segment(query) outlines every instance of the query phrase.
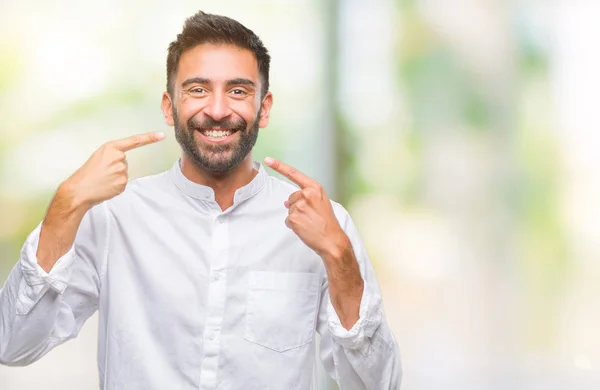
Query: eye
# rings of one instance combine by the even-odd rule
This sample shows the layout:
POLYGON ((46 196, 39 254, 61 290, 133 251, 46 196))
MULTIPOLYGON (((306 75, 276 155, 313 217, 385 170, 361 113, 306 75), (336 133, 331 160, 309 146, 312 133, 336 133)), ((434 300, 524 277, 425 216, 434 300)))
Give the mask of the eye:
POLYGON ((236 88, 231 91, 232 94, 238 96, 244 96, 248 93, 246 91, 242 89, 236 88))
POLYGON ((190 89, 187 91, 191 94, 198 95, 203 94, 207 91, 203 88, 201 87, 195 87, 190 89))

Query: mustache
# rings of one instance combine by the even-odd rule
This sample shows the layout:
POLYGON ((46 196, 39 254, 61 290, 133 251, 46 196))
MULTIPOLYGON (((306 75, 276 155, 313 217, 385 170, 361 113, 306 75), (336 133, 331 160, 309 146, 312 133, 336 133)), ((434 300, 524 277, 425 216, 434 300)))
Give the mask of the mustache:
POLYGON ((237 131, 246 129, 248 123, 242 118, 235 120, 215 120, 212 118, 208 118, 204 120, 199 120, 193 117, 188 120, 188 129, 197 130, 213 129, 217 128, 227 130, 237 131))

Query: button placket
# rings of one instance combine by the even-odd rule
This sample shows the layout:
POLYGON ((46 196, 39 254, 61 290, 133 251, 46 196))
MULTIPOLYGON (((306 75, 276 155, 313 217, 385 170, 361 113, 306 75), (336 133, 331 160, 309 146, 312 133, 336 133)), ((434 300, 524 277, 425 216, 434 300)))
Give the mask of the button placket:
POLYGON ((213 220, 212 251, 208 293, 207 312, 207 320, 205 324, 204 335, 204 358, 201 365, 201 381, 203 389, 213 388, 217 375, 219 356, 220 334, 223 316, 226 288, 225 290, 226 274, 224 270, 228 261, 229 228, 222 213, 213 220))

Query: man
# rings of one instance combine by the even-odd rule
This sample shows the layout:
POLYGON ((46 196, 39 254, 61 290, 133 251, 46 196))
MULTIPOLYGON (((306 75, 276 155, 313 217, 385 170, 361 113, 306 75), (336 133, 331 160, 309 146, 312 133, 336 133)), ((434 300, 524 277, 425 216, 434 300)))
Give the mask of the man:
POLYGON ((342 389, 398 389, 401 375, 397 346, 384 318, 374 271, 353 222, 343 207, 329 199, 318 183, 284 163, 267 157, 265 164, 297 183, 298 188, 268 175, 262 165, 253 161, 251 152, 260 128, 267 127, 273 99, 268 89, 270 56, 257 35, 232 19, 200 12, 187 20, 181 33, 169 47, 167 62, 167 90, 162 97, 162 110, 184 153, 168 172, 127 182, 126 151, 164 139, 164 134, 150 133, 109 142, 97 150, 81 168, 59 186, 42 223, 28 236, 18 261, 0 295, 0 362, 11 365, 31 364, 59 344, 76 336, 87 318, 99 310, 98 364, 101 389, 266 389, 285 390, 314 388, 314 349, 315 331, 321 335, 320 354, 326 368, 342 389))

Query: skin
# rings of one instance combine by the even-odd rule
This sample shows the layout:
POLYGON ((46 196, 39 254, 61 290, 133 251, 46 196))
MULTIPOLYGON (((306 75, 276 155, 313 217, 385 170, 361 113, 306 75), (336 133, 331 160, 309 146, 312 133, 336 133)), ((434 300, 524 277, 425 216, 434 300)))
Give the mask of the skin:
MULTIPOLYGON (((185 136, 196 157, 201 156, 203 161, 188 154, 182 144, 181 170, 189 180, 213 188, 217 202, 223 211, 232 206, 235 191, 250 182, 258 173, 253 168, 251 150, 235 165, 235 151, 243 137, 268 125, 273 98, 270 92, 262 93, 257 61, 252 52, 230 45, 201 44, 182 53, 171 93, 167 92, 163 94, 161 107, 167 124, 175 126, 178 137, 185 136), (224 142, 217 144, 204 136, 195 127, 208 123, 213 130, 244 123, 246 127, 237 131, 224 142)), ((327 272, 331 301, 344 327, 349 330, 359 318, 359 311, 364 285, 350 241, 335 217, 329 198, 319 183, 289 165, 271 158, 266 158, 265 163, 300 186, 300 190, 293 193, 282 207, 288 208, 288 215, 284 223, 308 246, 322 258, 327 272)), ((58 259, 66 253, 73 244, 83 215, 95 205, 118 195, 124 191, 128 180, 126 152, 135 148, 164 140, 163 133, 147 133, 107 143, 97 150, 88 161, 59 187, 49 207, 42 225, 37 253, 38 263, 46 272, 50 271, 58 259)))

